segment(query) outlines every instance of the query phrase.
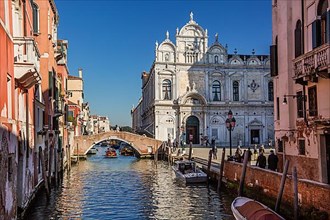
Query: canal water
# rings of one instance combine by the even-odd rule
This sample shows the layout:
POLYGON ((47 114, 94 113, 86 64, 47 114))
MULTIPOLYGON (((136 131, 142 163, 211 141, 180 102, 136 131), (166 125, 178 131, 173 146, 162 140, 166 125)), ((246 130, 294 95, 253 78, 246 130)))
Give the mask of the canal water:
POLYGON ((195 185, 187 186, 176 180, 175 175, 170 166, 166 162, 158 161, 157 168, 154 161, 146 159, 141 160, 134 157, 119 156, 118 158, 107 158, 103 157, 105 149, 100 146, 97 154, 89 157, 87 161, 81 161, 78 166, 73 166, 70 174, 65 175, 61 186, 57 190, 53 190, 49 201, 46 200, 45 193, 41 193, 36 200, 27 214, 26 219, 40 220, 51 219, 85 219, 89 220, 96 219, 188 219, 233 219, 230 209, 230 198, 226 195, 219 196, 213 187, 204 185, 195 185))

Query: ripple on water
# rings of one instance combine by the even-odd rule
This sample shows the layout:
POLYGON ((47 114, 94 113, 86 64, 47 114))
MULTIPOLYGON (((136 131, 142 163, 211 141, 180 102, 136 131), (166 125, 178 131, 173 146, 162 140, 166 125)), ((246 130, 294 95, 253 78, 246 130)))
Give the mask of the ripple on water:
POLYGON ((49 204, 44 197, 35 203, 26 219, 43 219, 95 219, 232 219, 228 201, 231 200, 224 196, 220 197, 214 190, 203 185, 198 185, 186 186, 176 180, 175 175, 168 165, 162 162, 158 162, 157 169, 152 160, 139 160, 133 157, 121 157, 114 159, 105 159, 101 154, 91 157, 87 160, 72 168, 72 172, 64 178, 62 186, 59 190, 53 191, 49 204))

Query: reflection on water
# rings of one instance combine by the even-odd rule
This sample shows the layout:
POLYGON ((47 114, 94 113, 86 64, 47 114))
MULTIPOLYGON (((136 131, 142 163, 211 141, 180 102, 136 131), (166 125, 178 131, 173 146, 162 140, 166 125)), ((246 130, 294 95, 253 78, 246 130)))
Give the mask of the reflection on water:
POLYGON ((181 183, 176 181, 174 173, 166 163, 158 162, 157 169, 153 160, 140 160, 134 157, 103 158, 105 148, 99 148, 98 154, 89 157, 87 161, 81 161, 78 166, 73 166, 70 174, 65 176, 63 182, 62 187, 52 193, 50 201, 47 203, 44 195, 40 196, 25 219, 137 219, 233 219, 230 210, 229 200, 225 195, 219 196, 213 189, 203 185, 186 186, 181 183))

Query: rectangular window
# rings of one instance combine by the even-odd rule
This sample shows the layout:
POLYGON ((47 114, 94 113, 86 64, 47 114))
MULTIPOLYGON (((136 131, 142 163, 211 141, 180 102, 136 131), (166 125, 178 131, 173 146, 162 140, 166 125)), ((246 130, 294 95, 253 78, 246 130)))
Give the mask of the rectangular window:
POLYGON ((282 140, 278 140, 277 144, 278 150, 278 152, 283 152, 283 141, 282 140))
POLYGON ((299 155, 305 155, 305 141, 306 140, 302 139, 298 141, 299 147, 299 155))
POLYGON ((49 88, 48 86, 49 90, 49 97, 52 97, 53 95, 52 96, 53 92, 53 74, 50 70, 49 75, 49 88))
POLYGON ((304 99, 302 91, 296 93, 297 105, 297 117, 299 118, 303 118, 304 113, 303 104, 304 99))
POLYGON ((279 97, 277 97, 276 100, 276 114, 277 120, 280 120, 280 109, 279 105, 280 105, 279 97))
POLYGON ((270 48, 270 53, 271 69, 271 76, 273 77, 278 75, 278 57, 277 44, 273 45, 271 45, 270 48))
POLYGON ((318 115, 317 106, 317 95, 316 86, 315 86, 308 88, 308 95, 309 111, 309 116, 316 116, 318 115))

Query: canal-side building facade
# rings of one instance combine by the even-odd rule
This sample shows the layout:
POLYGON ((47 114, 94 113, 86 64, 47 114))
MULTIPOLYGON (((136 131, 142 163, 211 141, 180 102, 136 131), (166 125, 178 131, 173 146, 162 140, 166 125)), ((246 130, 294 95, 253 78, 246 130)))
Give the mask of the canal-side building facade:
POLYGON ((71 153, 63 149, 68 145, 68 127, 67 118, 69 93, 67 88, 69 73, 67 62, 68 41, 57 39, 58 14, 54 0, 45 1, 41 0, 28 1, 18 0, 6 1, 0 1, 0 107, 1 111, 0 122, 0 219, 17 219, 27 208, 41 186, 51 184, 57 184, 60 171, 65 163, 66 155, 71 153))
POLYGON ((289 173, 294 165, 297 169, 299 177, 329 184, 330 182, 330 100, 329 96, 330 86, 330 0, 300 1, 279 1, 273 0, 273 36, 271 49, 272 61, 272 73, 274 84, 274 96, 276 100, 274 108, 275 114, 275 137, 276 149, 278 153, 281 165, 286 160, 290 161, 289 173))
POLYGON ((217 35, 211 46, 209 42, 208 32, 195 22, 191 13, 189 22, 180 29, 176 29, 175 42, 171 42, 168 31, 164 41, 158 45, 156 41, 155 52, 155 59, 149 72, 143 72, 141 77, 142 81, 142 96, 137 106, 131 110, 133 125, 133 129, 137 132, 145 133, 161 140, 181 140, 188 143, 191 135, 193 144, 202 144, 205 137, 209 139, 214 138, 219 145, 229 146, 229 135, 225 125, 229 110, 231 110, 236 120, 236 126, 232 134, 233 145, 267 144, 273 140, 273 84, 270 74, 270 60, 268 55, 257 55, 253 50, 251 55, 238 54, 236 50, 233 54, 229 54, 227 47, 221 44, 217 35))

